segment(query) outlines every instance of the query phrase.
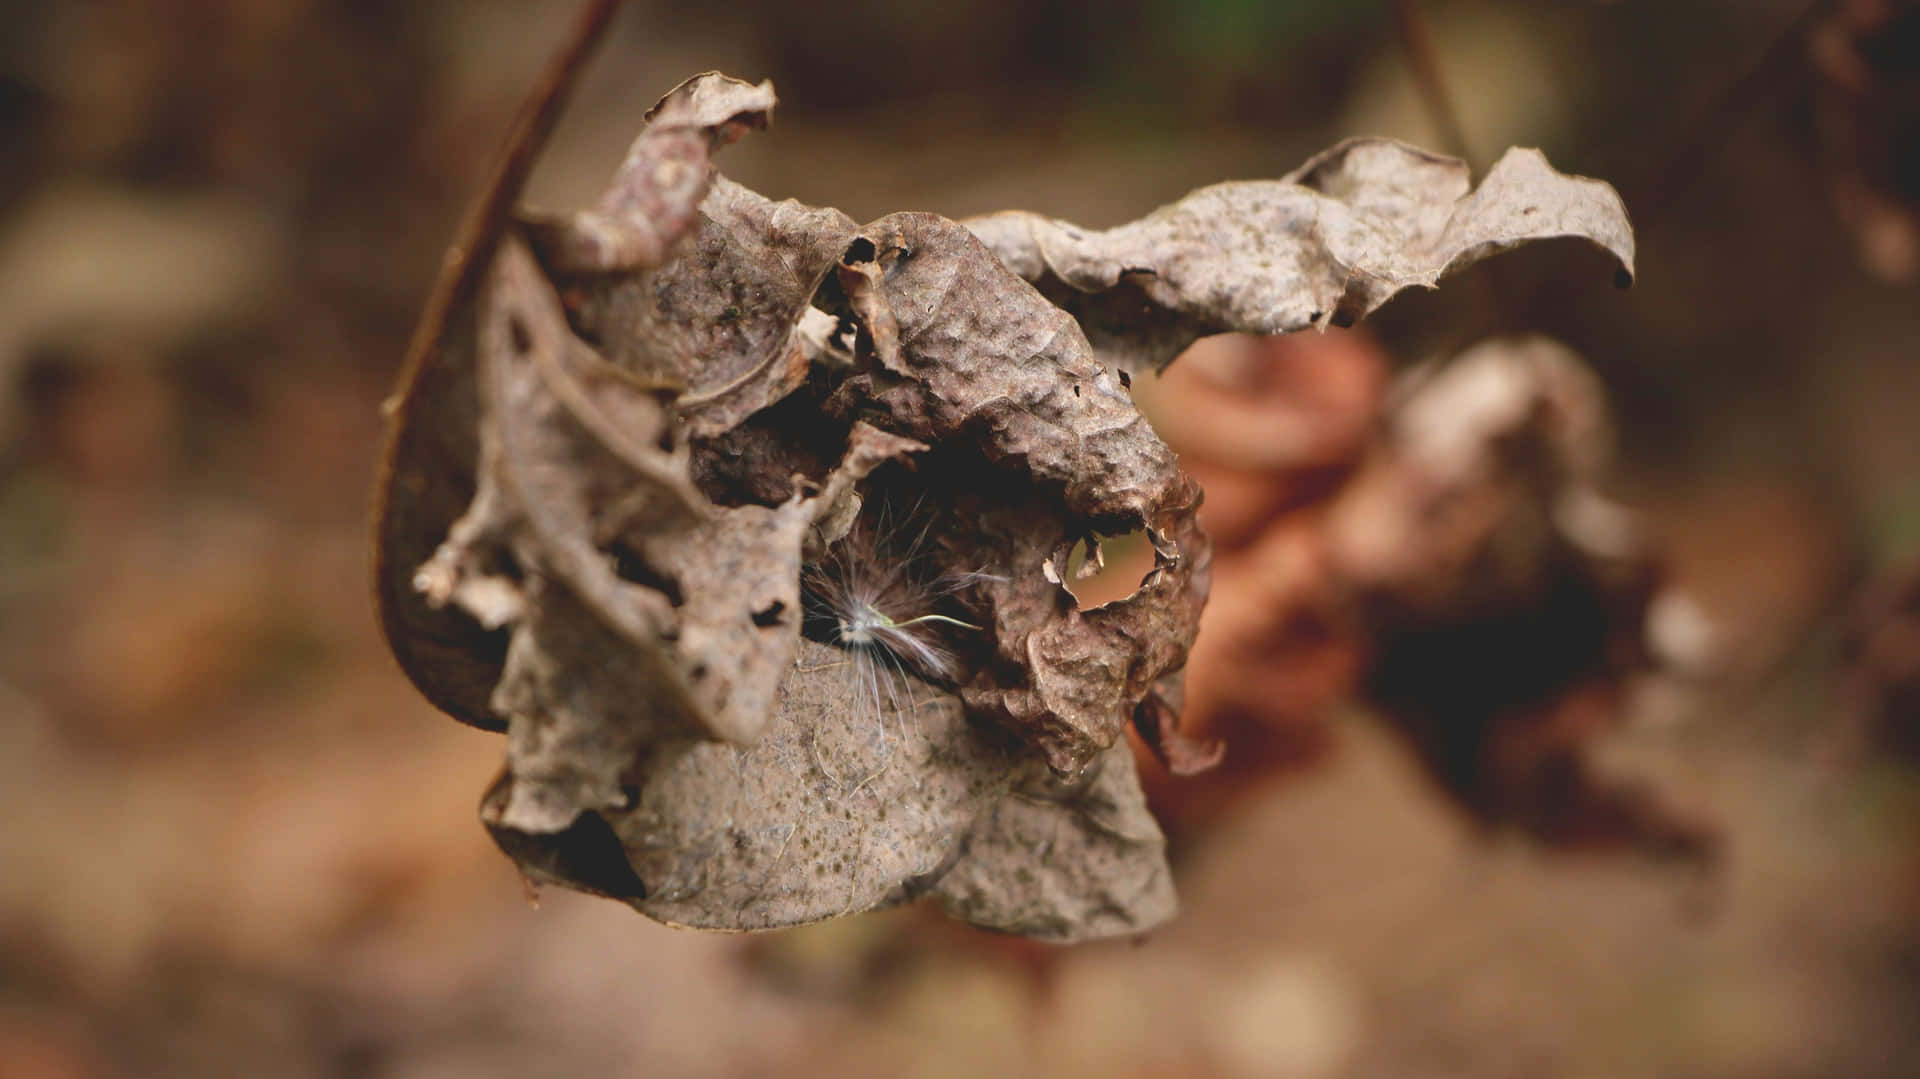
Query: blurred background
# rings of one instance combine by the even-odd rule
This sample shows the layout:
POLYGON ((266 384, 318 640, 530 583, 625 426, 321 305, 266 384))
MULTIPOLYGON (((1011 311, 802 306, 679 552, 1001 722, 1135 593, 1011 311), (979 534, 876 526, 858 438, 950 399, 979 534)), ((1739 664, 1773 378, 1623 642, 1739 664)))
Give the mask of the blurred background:
MULTIPOLYGON (((796 3, 626 4, 534 178, 528 201, 562 208, 590 203, 661 92, 707 68, 777 83, 776 124, 724 153, 723 169, 764 194, 841 207, 860 221, 905 208, 957 216, 1016 206, 1107 227, 1218 179, 1276 177, 1346 134, 1392 134, 1487 166, 1507 145, 1540 145, 1558 168, 1613 181, 1638 223, 1640 282, 1616 292, 1598 259, 1566 245, 1527 250, 1392 306, 1358 331, 1207 345, 1142 397, 1209 488, 1208 521, 1222 543, 1216 595, 1269 595, 1208 615, 1188 692, 1230 749, 1218 773, 1179 781, 1146 769, 1170 837, 1184 913, 1147 939, 1057 951, 986 936, 912 909, 753 938, 670 931, 614 903, 548 891, 534 904, 474 817, 502 745, 431 710, 396 671, 374 627, 366 583, 368 499, 386 395, 446 243, 572 5, 519 0, 0 1, 0 1073, 6 1077, 726 1075, 1377 1076, 1902 1076, 1920 1063, 1920 302, 1920 13, 1894 2, 1352 2, 1348 0, 849 0, 826 15, 796 3), (1374 434, 1405 400, 1394 373, 1516 331, 1553 335, 1585 358, 1614 406, 1616 454, 1595 482, 1643 516, 1645 570, 1673 600, 1611 614, 1606 636, 1651 637, 1660 663, 1607 669, 1598 699, 1547 684, 1519 708, 1559 716, 1559 749, 1640 775, 1717 853, 1710 867, 1607 842, 1451 772, 1370 630, 1300 628, 1287 597, 1320 581, 1328 506, 1392 461, 1374 434), (1311 428, 1283 451, 1234 441, 1223 395, 1311 428)), ((1524 649, 1511 657, 1516 683, 1540 681, 1524 649)))

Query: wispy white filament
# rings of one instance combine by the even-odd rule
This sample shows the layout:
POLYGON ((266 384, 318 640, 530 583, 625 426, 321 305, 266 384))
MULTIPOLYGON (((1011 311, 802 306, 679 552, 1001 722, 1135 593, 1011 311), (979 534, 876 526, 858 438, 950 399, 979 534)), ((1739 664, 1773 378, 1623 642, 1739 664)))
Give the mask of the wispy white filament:
POLYGON ((930 576, 921 564, 927 532, 924 526, 914 535, 893 524, 883 507, 878 529, 863 523, 830 548, 825 558, 805 570, 804 583, 811 615, 826 627, 831 642, 846 651, 852 675, 852 704, 862 715, 871 714, 883 744, 889 741, 884 716, 890 711, 896 718, 900 739, 906 741, 906 716, 917 709, 910 676, 948 684, 959 678, 958 658, 946 640, 951 631, 977 631, 979 627, 933 610, 941 598, 987 577, 982 574, 930 576))

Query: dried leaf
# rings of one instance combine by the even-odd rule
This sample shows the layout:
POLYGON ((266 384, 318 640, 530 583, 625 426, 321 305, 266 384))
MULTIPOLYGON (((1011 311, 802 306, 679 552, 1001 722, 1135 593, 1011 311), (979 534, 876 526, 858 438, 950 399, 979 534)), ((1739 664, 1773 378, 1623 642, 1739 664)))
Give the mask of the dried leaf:
POLYGON ((636 271, 659 265, 674 251, 714 180, 709 158, 716 149, 738 139, 748 128, 764 128, 775 98, 770 83, 750 84, 710 72, 687 79, 647 112, 647 125, 630 149, 613 183, 596 209, 555 217, 532 215, 526 221, 526 234, 553 273, 636 271))
MULTIPOLYGON (((928 895, 974 923, 1062 942, 1144 929, 1173 912, 1162 834, 1147 813, 1122 733, 1139 716, 1169 759, 1197 769, 1215 753, 1182 737, 1172 702, 1208 588, 1211 545, 1196 520, 1200 491, 1134 405, 1127 377, 1091 347, 1079 321, 1013 272, 966 227, 930 214, 896 214, 859 228, 837 211, 769 201, 713 174, 711 152, 767 119, 771 89, 705 74, 667 95, 593 212, 526 218, 500 247, 475 308, 403 401, 383 513, 382 596, 401 662, 435 700, 464 718, 507 727, 507 767, 482 804, 486 826, 530 876, 621 898, 663 922, 731 930, 790 925, 928 895), (1083 611, 1064 582, 1077 551, 1097 565, 1100 537, 1140 532, 1154 561, 1132 593, 1083 611), (383 575, 415 565, 407 593, 383 575)), ((1314 182, 1345 183, 1354 221, 1331 235, 1380 246, 1512 240, 1511 226, 1387 235, 1380 191, 1436 187, 1364 152, 1349 166, 1323 162, 1314 182)), ((1415 250, 1393 266, 1410 284, 1435 255, 1415 250)))
POLYGON ((594 340, 604 342, 609 358, 622 366, 684 380, 686 391, 678 406, 691 436, 717 435, 794 390, 806 378, 812 358, 800 335, 801 321, 822 278, 832 269, 857 227, 839 210, 809 208, 792 201, 774 202, 718 177, 697 212, 690 237, 678 257, 651 272, 572 278, 575 319, 594 340))
MULTIPOLYGON (((403 670, 430 701, 466 723, 502 730, 506 723, 488 703, 491 689, 499 679, 507 643, 495 624, 457 616, 445 603, 422 603, 415 594, 419 568, 475 494, 480 454, 476 306, 461 284, 476 276, 470 264, 453 262, 423 320, 398 397, 388 404, 394 421, 383 460, 375 528, 374 583, 384 634, 403 670)), ((656 211, 645 228, 666 249, 685 225, 684 207, 699 202, 713 176, 704 155, 736 135, 772 106, 771 90, 708 73, 686 81, 655 107, 669 119, 657 137, 640 136, 622 174, 636 180, 622 186, 631 216, 656 211), (648 197, 640 176, 663 179, 646 156, 649 146, 674 159, 670 197, 659 191, 648 197)), ((589 9, 531 102, 477 218, 463 235, 467 259, 490 259, 504 206, 511 203, 538 144, 589 48, 607 23, 610 5, 589 9)), ((634 365, 632 372, 659 377, 660 371, 634 365)), ((541 224, 527 223, 529 234, 542 234, 541 224)), ((611 195, 603 208, 620 209, 611 195)))
POLYGON ((1472 192, 1466 163, 1382 139, 1360 137, 1332 147, 1281 180, 1224 183, 1200 189, 1140 220, 1100 232, 1015 210, 966 221, 1006 264, 1079 319, 1104 361, 1133 371, 1163 368, 1199 336, 1226 331, 1277 334, 1318 326, 1352 324, 1407 287, 1433 287, 1441 278, 1493 254, 1531 241, 1574 236, 1598 245, 1619 261, 1621 284, 1631 280, 1634 246, 1625 208, 1611 186, 1554 171, 1537 150, 1510 149, 1472 192))

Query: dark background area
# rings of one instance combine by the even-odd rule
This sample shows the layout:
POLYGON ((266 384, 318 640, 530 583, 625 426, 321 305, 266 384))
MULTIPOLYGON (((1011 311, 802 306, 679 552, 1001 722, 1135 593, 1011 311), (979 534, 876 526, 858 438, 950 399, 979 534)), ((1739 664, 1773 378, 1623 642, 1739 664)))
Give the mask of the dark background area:
MULTIPOLYGON (((1601 260, 1568 244, 1523 251, 1387 308, 1368 331, 1396 366, 1447 353, 1491 332, 1542 331, 1566 340, 1597 369, 1619 413, 1618 493, 1646 513, 1674 574, 1716 627, 1713 678, 1645 685, 1603 752, 1657 777, 1721 820, 1729 850, 1714 915, 1694 917, 1676 875, 1629 859, 1559 854, 1471 828, 1357 707, 1337 723, 1342 749, 1312 769, 1279 769, 1174 846, 1184 914, 1148 940, 1056 952, 1016 947, 909 909, 755 939, 674 932, 607 902, 549 892, 534 907, 473 816, 500 744, 433 712, 394 670, 368 609, 365 523, 385 397, 440 259, 522 96, 572 15, 568 5, 482 0, 116 0, 0 3, 0 627, 0 1076, 746 1074, 1377 1076, 1896 1076, 1920 1069, 1920 786, 1898 748, 1920 719, 1861 679, 1848 650, 1862 596, 1892 587, 1920 548, 1920 228, 1920 15, 1877 3, 1444 2, 1417 7, 1469 159, 1482 170, 1508 145, 1539 145, 1558 168, 1614 182, 1638 225, 1639 284, 1613 291, 1601 260)), ((773 80, 782 98, 772 129, 725 151, 727 174, 768 195, 840 207, 859 220, 906 208, 956 216, 1016 206, 1107 227, 1218 179, 1276 177, 1347 134, 1386 134, 1445 150, 1393 5, 1321 1, 852 3, 832 9, 757 1, 722 5, 627 4, 534 177, 528 201, 563 208, 591 202, 659 94, 702 69, 773 80)))

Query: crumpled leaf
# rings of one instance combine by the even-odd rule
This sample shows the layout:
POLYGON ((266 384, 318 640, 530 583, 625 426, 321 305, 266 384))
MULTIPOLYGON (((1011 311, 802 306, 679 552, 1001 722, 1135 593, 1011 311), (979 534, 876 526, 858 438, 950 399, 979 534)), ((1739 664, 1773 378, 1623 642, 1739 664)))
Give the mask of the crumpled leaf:
POLYGON ((750 744, 759 737, 798 640, 799 574, 805 531, 879 461, 920 446, 863 426, 852 431, 847 459, 818 496, 767 506, 714 507, 690 484, 684 445, 672 449, 670 399, 603 361, 568 331, 555 297, 524 247, 509 239, 498 257, 481 330, 483 424, 480 485, 473 504, 415 579, 429 603, 457 602, 480 622, 516 627, 491 707, 507 717, 517 785, 505 821, 530 830, 558 830, 584 809, 617 803, 630 757, 664 736, 699 736, 750 744), (570 748, 559 760, 546 755, 556 742, 570 748))
POLYGON ((822 278, 831 270, 857 226, 838 210, 809 208, 791 200, 776 203, 724 178, 717 178, 699 209, 685 248, 678 257, 650 272, 593 277, 577 281, 576 317, 604 343, 611 361, 641 371, 675 358, 665 370, 686 381, 679 414, 693 437, 717 435, 794 390, 807 377, 812 357, 800 333, 801 321, 822 278))
POLYGON ((628 152, 614 182, 595 209, 557 216, 527 215, 525 232, 550 270, 556 273, 644 270, 664 263, 694 221, 694 217, 712 184, 711 154, 751 128, 764 128, 775 99, 770 82, 754 85, 710 73, 690 78, 670 92, 646 114, 647 124, 628 152))
POLYGON ((1203 188, 1137 221, 1100 232, 1017 210, 972 218, 965 222, 1004 262, 1079 320, 1104 361, 1129 370, 1161 369, 1200 336, 1227 331, 1273 334, 1355 322, 1409 286, 1433 287, 1442 277, 1504 250, 1535 240, 1577 236, 1601 247, 1619 261, 1621 284, 1632 280, 1634 247, 1631 228, 1619 196, 1605 183, 1557 173, 1537 150, 1510 149, 1473 191, 1466 163, 1381 138, 1355 138, 1325 151, 1279 181, 1229 182, 1203 188))
MULTIPOLYGON (((479 381, 476 370, 478 303, 470 303, 454 313, 436 351, 420 356, 390 408, 394 423, 384 456, 375 533, 374 582, 383 631, 403 670, 428 699, 460 720, 493 730, 507 726, 488 700, 505 660, 506 643, 496 620, 461 618, 445 602, 451 581, 423 590, 438 601, 424 604, 414 598, 419 568, 475 495, 481 466, 479 381)), ((679 242, 714 177, 706 156, 751 126, 761 126, 772 103, 771 89, 711 74, 693 77, 669 93, 650 114, 658 120, 637 138, 617 185, 591 220, 569 230, 564 218, 522 223, 530 240, 552 244, 569 233, 592 236, 608 228, 646 235, 659 256, 679 242)), ((625 265, 646 254, 618 236, 606 245, 572 242, 569 251, 600 252, 601 264, 625 265)), ((685 381, 671 366, 628 363, 628 372, 665 390, 685 381)))
MULTIPOLYGON (((462 718, 507 729, 507 765, 482 802, 485 825, 530 877, 617 897, 663 922, 758 930, 931 896, 973 923, 1063 942, 1141 929, 1168 918, 1175 906, 1160 831, 1146 811, 1122 731, 1138 722, 1186 769, 1208 764, 1213 750, 1179 734, 1179 676, 1208 590, 1211 545, 1196 520, 1200 491, 1133 405, 1128 377, 1090 344, 1080 322, 1019 276, 965 226, 928 214, 896 214, 859 227, 837 211, 768 200, 714 174, 710 154, 768 117, 772 91, 711 73, 682 83, 655 108, 606 196, 592 212, 524 217, 500 245, 476 302, 400 400, 379 530, 378 593, 397 657, 430 697, 462 718), (1109 535, 1137 532, 1146 536, 1154 562, 1132 594, 1083 610, 1066 584, 1070 564, 1109 535), (806 584, 834 571, 874 575, 884 588, 806 584)), ((1411 183, 1378 162, 1351 172, 1347 203, 1373 208, 1373 185, 1411 183)), ((1387 244, 1370 218, 1347 231, 1387 244)))
POLYGON ((802 347, 798 323, 818 285, 857 227, 840 211, 772 201, 714 174, 707 155, 750 128, 764 127, 774 101, 770 84, 752 85, 711 73, 685 81, 648 113, 649 124, 632 146, 612 185, 596 210, 531 220, 530 237, 549 271, 574 290, 570 302, 581 325, 591 327, 611 360, 629 370, 684 382, 681 416, 694 436, 717 434, 791 391, 806 377, 810 356, 802 347))

